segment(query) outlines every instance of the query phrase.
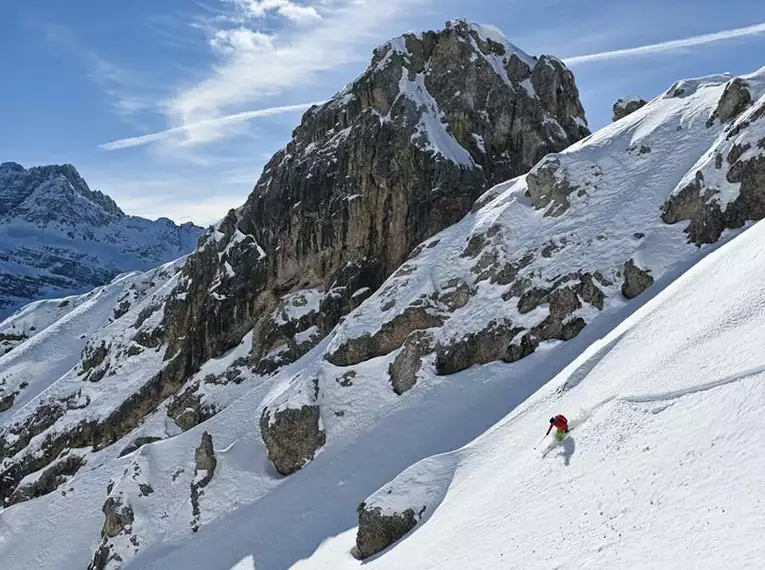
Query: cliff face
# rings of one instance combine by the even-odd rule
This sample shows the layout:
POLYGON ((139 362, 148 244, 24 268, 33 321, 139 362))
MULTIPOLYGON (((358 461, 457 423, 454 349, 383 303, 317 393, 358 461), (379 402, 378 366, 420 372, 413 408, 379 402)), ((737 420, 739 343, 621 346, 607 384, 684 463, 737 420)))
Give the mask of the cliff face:
POLYGON ((235 344, 255 325, 253 360, 265 372, 297 358, 331 330, 338 320, 371 294, 406 258, 417 244, 463 217, 480 194, 495 183, 527 172, 543 155, 563 149, 589 133, 572 74, 554 57, 533 58, 514 47, 494 29, 454 20, 441 32, 404 35, 376 49, 368 70, 326 104, 308 110, 288 146, 271 159, 245 205, 228 216, 184 268, 183 298, 172 306, 167 323, 171 353, 182 351, 187 361, 186 373, 235 344), (275 311, 292 301, 283 295, 307 289, 312 302, 294 318, 271 318, 275 311), (301 346, 293 338, 302 332, 310 339, 301 346))

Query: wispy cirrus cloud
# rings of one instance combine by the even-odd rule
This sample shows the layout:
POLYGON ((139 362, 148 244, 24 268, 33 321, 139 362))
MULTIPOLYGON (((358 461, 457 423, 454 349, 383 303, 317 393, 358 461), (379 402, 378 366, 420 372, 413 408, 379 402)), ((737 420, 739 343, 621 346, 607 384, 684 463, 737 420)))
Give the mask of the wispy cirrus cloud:
POLYGON ((189 124, 139 136, 120 139, 99 145, 99 147, 108 150, 116 150, 140 146, 181 136, 181 137, 192 138, 195 131, 201 131, 213 128, 213 129, 244 122, 257 118, 304 111, 314 105, 322 104, 323 100, 316 102, 267 108, 251 111, 247 111, 189 124))
POLYGON ((223 6, 230 10, 205 22, 209 47, 215 59, 207 78, 181 91, 166 103, 169 123, 177 129, 205 122, 206 128, 184 129, 185 143, 209 143, 225 137, 226 131, 218 128, 219 124, 210 121, 235 114, 242 108, 295 89, 311 87, 323 73, 337 70, 348 64, 367 61, 370 46, 391 34, 395 24, 410 16, 411 9, 430 0, 317 0, 314 4, 299 3, 289 0, 223 0, 223 6), (275 17, 280 23, 275 32, 270 24, 275 17), (311 19, 310 27, 304 24, 311 19))
POLYGON ((47 41, 73 55, 80 60, 84 67, 87 78, 100 88, 102 92, 108 96, 112 106, 123 119, 131 119, 141 112, 152 110, 157 111, 157 101, 159 96, 156 92, 148 93, 146 82, 136 73, 105 58, 80 44, 72 31, 65 26, 48 24, 42 24, 42 29, 47 41))
POLYGON ((568 65, 573 65, 622 58, 656 54, 728 40, 757 35, 765 34, 765 22, 754 25, 684 38, 630 48, 613 50, 590 54, 570 57, 563 60, 568 65))

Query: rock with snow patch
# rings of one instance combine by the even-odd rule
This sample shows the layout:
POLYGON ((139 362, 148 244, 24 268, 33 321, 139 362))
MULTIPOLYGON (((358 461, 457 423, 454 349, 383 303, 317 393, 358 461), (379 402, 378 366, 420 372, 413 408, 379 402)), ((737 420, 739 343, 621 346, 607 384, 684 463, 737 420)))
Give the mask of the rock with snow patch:
MULTIPOLYGON (((669 224, 688 221, 685 231, 690 242, 700 245, 718 242, 725 229, 738 229, 748 222, 762 219, 765 215, 765 102, 761 98, 756 104, 739 114, 726 130, 726 136, 719 140, 714 151, 708 154, 698 170, 685 178, 663 205, 662 220, 669 224)), ((746 87, 734 80, 728 84, 718 107, 730 108, 734 103, 722 104, 728 98, 743 104, 747 97, 742 94, 746 87)))
POLYGON ((722 123, 726 123, 740 114, 745 110, 751 101, 752 97, 746 83, 743 79, 737 77, 733 79, 727 84, 724 92, 718 103, 718 105, 708 122, 709 127, 713 123, 715 119, 719 119, 722 123))
MULTIPOLYGON (((208 481, 212 478, 217 464, 217 460, 215 456, 212 437, 206 430, 202 435, 202 439, 200 444, 197 448, 195 454, 195 470, 197 474, 203 471, 207 472, 204 478, 208 481)), ((207 485, 200 482, 199 485, 203 486, 207 485)))
POLYGON ((384 514, 379 507, 369 508, 365 503, 361 503, 358 508, 358 528, 356 540, 356 548, 361 559, 367 558, 383 550, 401 538, 417 525, 417 513, 410 508, 400 513, 384 514))
POLYGON ((638 296, 652 285, 654 280, 649 271, 641 268, 636 265, 631 258, 624 264, 624 281, 622 287, 622 294, 628 299, 632 299, 638 296))
POLYGON ((528 193, 535 208, 540 209, 546 208, 545 215, 555 217, 562 215, 570 207, 569 195, 578 189, 568 181, 559 161, 555 156, 548 156, 527 175, 528 193))
POLYGON ((646 105, 647 101, 639 97, 630 97, 626 98, 621 98, 614 103, 612 111, 613 111, 613 122, 620 120, 638 110, 646 105))
POLYGON ((401 395, 409 390, 415 385, 423 356, 429 353, 432 348, 433 336, 426 331, 415 331, 408 336, 396 357, 390 365, 388 371, 393 389, 398 395, 401 395))

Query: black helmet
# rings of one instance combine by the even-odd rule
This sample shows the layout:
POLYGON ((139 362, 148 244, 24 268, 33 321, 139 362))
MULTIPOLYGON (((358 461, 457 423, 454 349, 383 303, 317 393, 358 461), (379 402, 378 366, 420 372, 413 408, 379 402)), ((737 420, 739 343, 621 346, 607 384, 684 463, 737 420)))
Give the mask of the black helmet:
POLYGON ((555 420, 554 416, 553 418, 550 418, 549 422, 550 424, 554 424, 556 420, 555 420))

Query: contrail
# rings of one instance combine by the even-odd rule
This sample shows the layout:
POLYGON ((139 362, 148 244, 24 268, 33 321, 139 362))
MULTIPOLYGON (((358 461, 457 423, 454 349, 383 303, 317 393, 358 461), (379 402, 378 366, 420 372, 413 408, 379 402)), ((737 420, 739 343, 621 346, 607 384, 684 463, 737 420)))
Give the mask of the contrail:
POLYGON ((108 150, 116 150, 139 146, 162 140, 181 133, 190 133, 197 129, 233 124, 250 120, 256 118, 306 110, 312 106, 323 104, 324 101, 267 108, 233 114, 213 119, 206 120, 140 136, 127 138, 101 144, 99 147, 108 150))
POLYGON ((568 65, 574 65, 582 63, 665 52, 677 49, 702 45, 720 41, 761 34, 765 34, 765 22, 754 25, 680 39, 630 48, 616 50, 572 57, 562 60, 568 65))

